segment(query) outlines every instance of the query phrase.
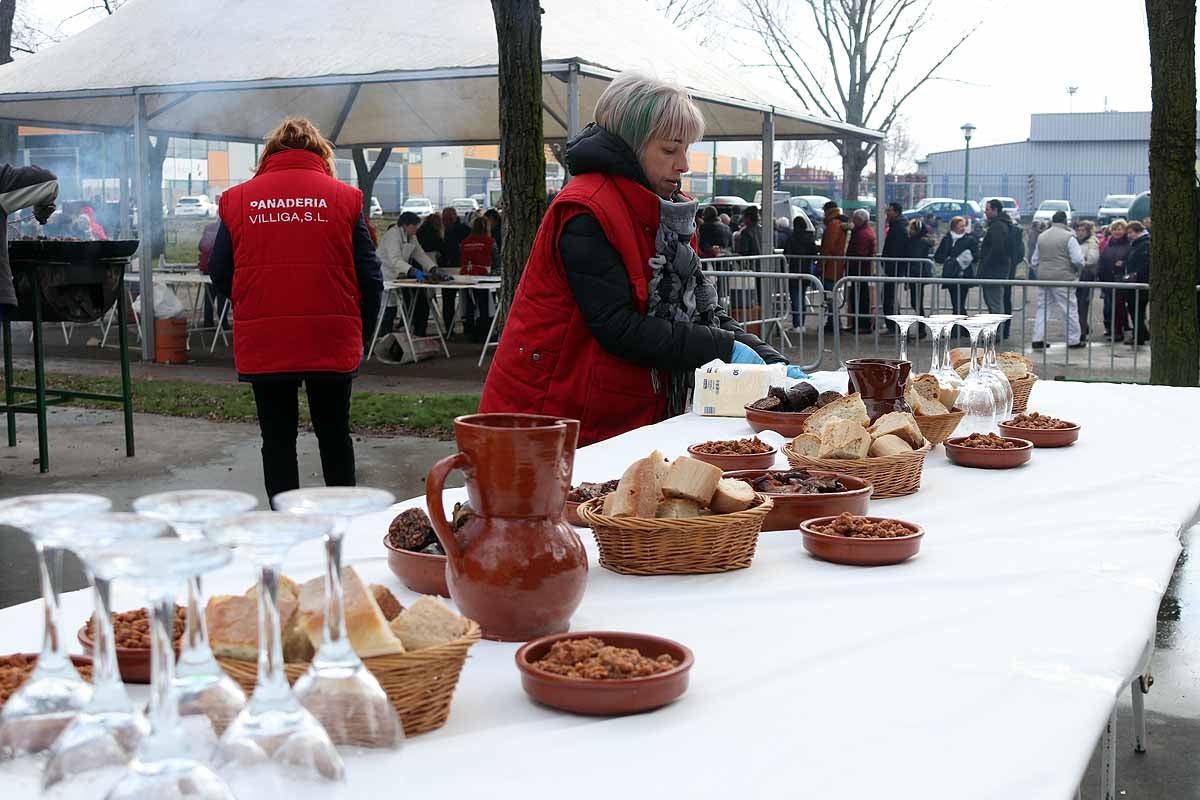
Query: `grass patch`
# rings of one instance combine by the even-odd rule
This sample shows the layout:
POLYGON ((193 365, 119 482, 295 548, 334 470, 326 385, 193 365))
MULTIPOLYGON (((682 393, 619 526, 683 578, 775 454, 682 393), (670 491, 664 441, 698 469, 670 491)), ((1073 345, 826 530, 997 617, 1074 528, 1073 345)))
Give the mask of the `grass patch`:
MULTIPOLYGON (((372 434, 414 435, 448 439, 453 437, 452 422, 456 416, 477 412, 480 397, 472 395, 434 395, 430 396, 356 391, 352 395, 351 424, 354 432, 372 434)), ((214 384, 175 380, 134 380, 133 385, 133 407, 139 412, 215 421, 257 423, 257 414, 252 392, 248 384, 214 384)), ((48 388, 120 395, 120 378, 49 373, 46 378, 48 388)), ((120 403, 89 400, 73 400, 65 404, 82 407, 120 409, 120 403)), ((32 386, 34 378, 32 370, 18 370, 13 374, 17 385, 32 386)), ((309 414, 305 394, 302 390, 299 394, 301 423, 309 425, 309 414)), ((17 399, 29 399, 33 395, 22 395, 17 399)))
MULTIPOLYGON (((166 242, 165 255, 168 262, 174 263, 195 264, 198 259, 198 246, 204 227, 215 219, 183 217, 169 217, 165 220, 166 242)), ((380 239, 395 220, 394 216, 372 218, 369 222, 380 239)))

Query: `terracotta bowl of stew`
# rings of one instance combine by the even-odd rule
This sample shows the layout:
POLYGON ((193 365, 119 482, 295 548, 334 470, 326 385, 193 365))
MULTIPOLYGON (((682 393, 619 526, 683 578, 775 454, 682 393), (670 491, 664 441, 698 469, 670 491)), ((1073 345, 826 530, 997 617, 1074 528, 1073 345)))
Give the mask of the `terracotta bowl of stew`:
MULTIPOLYGON (((800 526, 804 548, 816 558, 834 563, 855 566, 883 566, 897 564, 907 560, 918 553, 924 532, 920 525, 900 520, 894 520, 913 532, 907 536, 885 539, 851 538, 819 530, 835 518, 831 516, 804 521, 800 526)), ((875 522, 891 518, 879 517, 866 517, 875 522)))
POLYGON ((1069 446, 1078 440, 1080 433, 1080 426, 1074 423, 1071 428, 1055 429, 1036 429, 1009 425, 1005 422, 999 422, 998 427, 1002 436, 1019 438, 1031 442, 1033 447, 1040 448, 1053 448, 1069 446))
POLYGON ((812 413, 788 412, 781 412, 755 409, 746 404, 744 408, 746 421, 755 432, 774 431, 787 438, 793 438, 801 433, 805 422, 812 413))
POLYGON ((596 716, 616 716, 649 711, 669 704, 686 692, 694 659, 691 649, 677 642, 648 634, 605 631, 573 631, 539 638, 527 643, 516 652, 515 657, 524 690, 533 700, 548 706, 578 714, 596 716), (548 673, 536 668, 532 665, 546 656, 555 641, 580 638, 595 637, 614 647, 635 649, 650 659, 666 653, 678 662, 677 666, 661 673, 640 678, 595 680, 570 677, 548 673))
POLYGON ((779 450, 772 446, 768 452, 744 455, 734 454, 708 454, 695 451, 697 445, 693 445, 688 448, 687 453, 690 457, 717 467, 723 471, 767 469, 774 465, 779 450))
MULTIPOLYGON (((150 648, 131 648, 117 646, 116 651, 118 667, 123 683, 149 684, 151 680, 152 661, 150 648)), ((94 647, 94 643, 85 624, 78 632, 77 638, 89 656, 89 661, 94 647)), ((180 650, 176 645, 176 656, 180 650)))
MULTIPOLYGON (((821 517, 836 516, 844 512, 861 516, 867 513, 873 491, 871 484, 860 478, 840 473, 811 470, 804 470, 817 477, 839 479, 848 489, 842 492, 802 494, 775 492, 762 492, 773 500, 773 507, 764 520, 762 531, 797 530, 805 520, 821 517)), ((725 472, 724 477, 751 480, 759 478, 769 473, 782 473, 792 471, 785 469, 762 469, 725 472)))
POLYGON ((1029 441, 1006 434, 1001 437, 1006 441, 1016 443, 1018 447, 1010 449, 996 449, 967 447, 960 444, 968 437, 951 437, 943 442, 948 459, 959 466, 989 469, 1007 469, 1021 466, 1030 461, 1034 445, 1029 441))
POLYGON ((394 546, 389 541, 390 535, 385 535, 383 541, 388 553, 388 566, 407 588, 420 594, 450 597, 446 579, 447 556, 405 550, 394 546))
MULTIPOLYGON (((36 722, 22 726, 22 733, 28 736, 27 746, 35 750, 42 750, 51 746, 70 722, 72 717, 64 715, 55 715, 48 718, 43 722, 36 722)), ((69 657, 75 668, 90 667, 93 663, 90 657, 71 654, 69 657)), ((22 656, 26 659, 36 661, 38 654, 34 653, 11 653, 4 657, 22 656)), ((6 701, 0 700, 0 710, 6 701)), ((19 688, 8 694, 10 698, 19 688)), ((84 679, 91 683, 90 679, 84 679)))

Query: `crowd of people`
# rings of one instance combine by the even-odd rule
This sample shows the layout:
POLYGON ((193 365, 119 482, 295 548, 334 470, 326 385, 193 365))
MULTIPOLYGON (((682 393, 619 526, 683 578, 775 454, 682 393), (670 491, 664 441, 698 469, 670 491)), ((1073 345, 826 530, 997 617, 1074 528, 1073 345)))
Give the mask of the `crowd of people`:
MULTIPOLYGON (((1013 286, 970 282, 974 280, 1016 280, 1024 263, 1026 278, 1060 282, 1149 283, 1149 219, 1129 221, 1120 218, 1098 228, 1088 219, 1068 226, 1065 212, 1057 212, 1049 222, 1036 221, 1025 227, 1008 215, 999 201, 992 200, 985 209, 986 221, 970 226, 963 216, 952 217, 945 232, 939 235, 937 218, 905 219, 901 204, 892 202, 885 209, 885 236, 880 255, 876 256, 876 235, 867 210, 859 208, 848 214, 833 200, 824 205, 824 234, 818 239, 808 215, 774 220, 774 246, 786 256, 789 272, 811 274, 820 278, 830 299, 836 282, 846 275, 953 279, 962 283, 941 283, 953 314, 966 314, 968 292, 977 286, 988 312, 1012 314, 1013 286)), ((919 315, 927 314, 926 283, 884 283, 880 289, 864 281, 847 290, 842 312, 827 314, 824 325, 828 333, 839 323, 843 332, 872 333, 877 309, 882 317, 898 313, 905 304, 919 315)), ((1046 347, 1045 323, 1052 319, 1062 320, 1069 348, 1084 348, 1092 332, 1094 287, 1038 287, 1032 345, 1036 350, 1046 347)), ((748 206, 736 223, 713 207, 703 208, 696 217, 698 249, 703 258, 760 255, 763 232, 758 207, 748 206)), ((1100 290, 1104 341, 1140 345, 1149 342, 1147 291, 1104 289, 1100 290)), ((801 328, 806 299, 800 281, 790 281, 792 326, 801 328)), ((1011 336, 1011 321, 1000 331, 1004 340, 1011 336)))

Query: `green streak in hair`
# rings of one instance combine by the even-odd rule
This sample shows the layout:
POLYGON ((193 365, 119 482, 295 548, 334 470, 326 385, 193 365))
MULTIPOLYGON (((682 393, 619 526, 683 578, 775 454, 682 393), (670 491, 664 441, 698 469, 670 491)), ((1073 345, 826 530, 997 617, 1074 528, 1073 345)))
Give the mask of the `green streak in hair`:
POLYGON ((658 103, 658 97, 652 93, 645 93, 631 99, 629 113, 624 115, 624 119, 618 134, 628 143, 635 153, 639 153, 646 142, 651 131, 651 126, 658 103))

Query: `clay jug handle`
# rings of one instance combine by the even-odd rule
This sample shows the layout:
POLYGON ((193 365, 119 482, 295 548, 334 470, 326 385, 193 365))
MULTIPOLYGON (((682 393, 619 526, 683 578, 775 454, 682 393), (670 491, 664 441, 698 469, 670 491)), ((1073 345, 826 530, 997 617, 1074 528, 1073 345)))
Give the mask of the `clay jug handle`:
POLYGON ((470 463, 466 455, 458 453, 439 460, 432 468, 428 474, 426 482, 426 497, 428 513, 437 538, 452 563, 461 563, 462 553, 450 523, 446 518, 442 496, 446 477, 453 470, 462 468, 470 463))

